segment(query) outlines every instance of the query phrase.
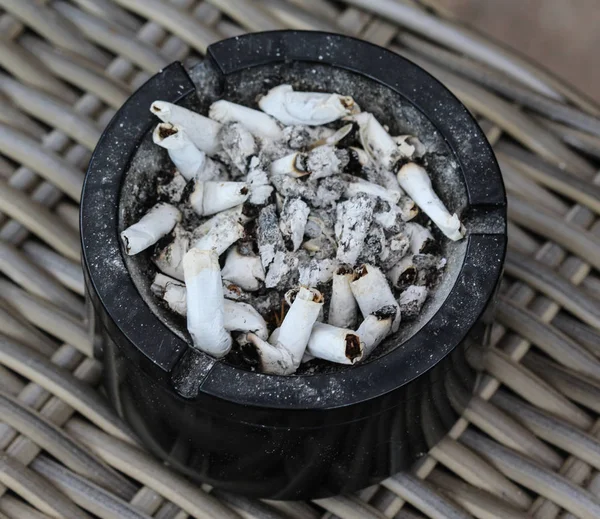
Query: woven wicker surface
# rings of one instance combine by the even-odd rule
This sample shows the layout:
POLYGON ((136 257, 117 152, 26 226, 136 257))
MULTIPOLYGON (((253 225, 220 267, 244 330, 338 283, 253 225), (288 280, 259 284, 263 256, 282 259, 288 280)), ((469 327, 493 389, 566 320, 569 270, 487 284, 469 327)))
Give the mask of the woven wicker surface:
POLYGON ((0 518, 170 518, 259 517, 296 519, 338 516, 343 519, 388 517, 409 518, 600 518, 600 175, 596 174, 600 151, 600 110, 557 79, 454 23, 434 0, 355 0, 331 3, 321 0, 0 0, 0 507, 0 518), (175 60, 197 60, 211 42, 247 31, 288 28, 329 30, 353 35, 399 51, 434 73, 474 112, 496 150, 509 192, 510 247, 493 336, 494 350, 483 362, 486 374, 474 400, 464 409, 462 401, 453 402, 465 417, 410 473, 399 474, 356 495, 335 497, 310 503, 260 502, 203 489, 174 474, 136 444, 97 390, 103 367, 91 357, 92 348, 84 323, 83 281, 79 265, 77 208, 85 167, 102 129, 126 97, 161 67, 175 60))

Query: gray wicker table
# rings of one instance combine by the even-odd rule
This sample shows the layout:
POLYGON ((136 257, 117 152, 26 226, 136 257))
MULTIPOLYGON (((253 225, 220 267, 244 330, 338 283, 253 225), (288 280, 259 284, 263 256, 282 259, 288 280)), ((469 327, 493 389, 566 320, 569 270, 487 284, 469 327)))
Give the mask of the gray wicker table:
POLYGON ((549 74, 453 22, 434 0, 352 0, 340 3, 320 0, 0 0, 0 395, 0 519, 79 518, 314 518, 325 516, 347 519, 393 517, 404 519, 476 517, 482 519, 600 517, 600 177, 600 109, 549 74), (509 193, 510 247, 492 340, 495 348, 481 363, 485 372, 476 396, 467 407, 458 398, 452 401, 463 417, 449 435, 414 467, 356 495, 339 496, 308 503, 260 502, 193 485, 164 466, 137 444, 98 391, 102 367, 94 358, 84 319, 83 282, 79 264, 78 203, 85 167, 102 129, 129 94, 165 65, 177 59, 193 65, 211 42, 244 32, 288 27, 343 32, 392 48, 420 64, 444 82, 475 114, 497 153, 509 193))

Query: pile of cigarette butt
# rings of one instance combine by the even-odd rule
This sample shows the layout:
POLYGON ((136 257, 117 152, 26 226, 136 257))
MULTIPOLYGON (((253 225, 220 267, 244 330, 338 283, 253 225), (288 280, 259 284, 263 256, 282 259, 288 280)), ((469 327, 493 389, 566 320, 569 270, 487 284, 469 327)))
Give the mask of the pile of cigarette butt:
POLYGON ((460 240, 466 233, 457 215, 450 213, 438 197, 420 158, 427 152, 416 136, 394 136, 370 113, 362 111, 352 97, 337 94, 295 91, 286 84, 274 87, 257 100, 258 110, 221 99, 210 106, 208 117, 168 102, 155 101, 149 110, 161 120, 153 132, 153 143, 166 149, 174 167, 157 179, 158 202, 140 220, 120 233, 126 254, 134 255, 154 245, 152 259, 159 271, 152 282, 152 292, 177 314, 185 316, 193 347, 217 358, 225 357, 259 372, 281 375, 293 374, 301 364, 316 358, 350 366, 367 358, 388 335, 397 331, 401 321, 415 319, 445 266, 445 259, 439 255, 440 247, 428 227, 435 226, 450 240, 460 240), (413 222, 420 210, 423 225, 413 222))

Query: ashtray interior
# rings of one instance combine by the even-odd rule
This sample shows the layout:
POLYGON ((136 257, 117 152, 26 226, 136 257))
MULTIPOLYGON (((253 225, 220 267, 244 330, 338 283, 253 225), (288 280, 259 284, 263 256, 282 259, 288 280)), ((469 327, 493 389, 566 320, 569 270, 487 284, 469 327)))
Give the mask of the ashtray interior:
MULTIPOLYGON (((207 61, 199 64, 190 71, 190 76, 196 86, 196 95, 190 95, 180 104, 205 115, 210 104, 221 98, 256 108, 256 98, 278 84, 289 83, 297 90, 336 92, 353 96, 363 110, 373 113, 379 121, 387 125, 392 135, 410 134, 419 138, 428 150, 423 161, 432 180, 435 190, 451 212, 457 212, 469 233, 469 220, 466 214, 467 196, 462 172, 454 153, 428 118, 404 97, 378 82, 354 72, 318 63, 291 62, 258 66, 224 76, 207 61)), ((119 207, 119 231, 134 223, 158 200, 155 178, 172 167, 165 149, 153 145, 150 130, 141 141, 122 184, 119 207)), ((458 277, 465 256, 467 240, 452 242, 444 237, 434 227, 433 231, 447 261, 441 281, 431 293, 418 319, 413 322, 402 324, 399 331, 385 340, 364 363, 368 363, 401 346, 412 336, 440 309, 458 277)), ((189 343, 190 339, 183 319, 174 314, 151 293, 150 286, 157 270, 151 260, 152 248, 134 256, 125 256, 125 262, 134 283, 145 302, 173 333, 189 343)), ((352 367, 332 364, 321 361, 313 361, 299 368, 297 375, 307 375, 352 369, 352 367)))

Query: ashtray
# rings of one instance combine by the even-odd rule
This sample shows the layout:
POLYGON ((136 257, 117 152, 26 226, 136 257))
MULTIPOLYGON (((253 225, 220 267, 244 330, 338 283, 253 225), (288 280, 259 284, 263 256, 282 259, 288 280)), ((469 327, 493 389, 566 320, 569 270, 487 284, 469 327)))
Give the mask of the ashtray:
POLYGON ((81 203, 81 230, 84 272, 97 357, 104 360, 106 390, 114 406, 152 452, 189 477, 217 488, 260 498, 296 500, 322 497, 362 489, 410 466, 440 440, 459 419, 448 394, 471 396, 478 374, 467 360, 470 349, 486 343, 496 291, 501 277, 506 246, 506 199, 500 171, 484 134, 468 111, 441 83, 413 63, 388 50, 350 37, 319 32, 275 31, 235 37, 209 46, 206 59, 187 70, 178 62, 159 72, 129 98, 106 128, 96 148, 86 176, 81 203), (148 108, 158 99, 204 113, 212 103, 222 98, 251 107, 269 87, 285 83, 306 91, 339 92, 354 98, 363 110, 371 112, 395 134, 415 134, 427 147, 427 168, 437 195, 451 211, 459 214, 465 230, 464 240, 442 242, 446 271, 417 318, 390 336, 364 361, 355 365, 318 364, 285 376, 261 373, 223 358, 219 359, 193 349, 185 325, 154 297, 149 280, 157 272, 148 251, 132 256, 125 255, 119 234, 158 200, 154 179, 168 166, 167 150, 153 145, 152 134, 158 122, 148 108))

